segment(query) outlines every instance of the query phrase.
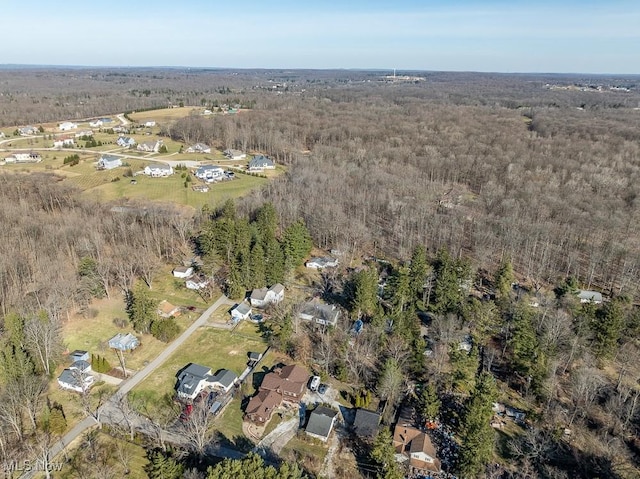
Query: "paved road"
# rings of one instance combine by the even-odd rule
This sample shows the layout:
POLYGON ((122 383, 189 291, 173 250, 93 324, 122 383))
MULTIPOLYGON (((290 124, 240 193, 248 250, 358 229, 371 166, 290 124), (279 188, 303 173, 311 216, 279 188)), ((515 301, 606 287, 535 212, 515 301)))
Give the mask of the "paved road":
MULTIPOLYGON (((171 343, 152 361, 144 368, 136 373, 135 375, 123 382, 113 397, 108 400, 100 409, 101 414, 106 411, 113 412, 117 402, 117 397, 125 395, 152 373, 157 368, 174 352, 200 327, 206 324, 211 314, 219 307, 229 301, 225 295, 223 295, 214 303, 177 338, 171 343)), ((49 454, 50 461, 52 460, 83 433, 88 429, 98 423, 91 417, 87 417, 66 434, 56 443, 51 448, 49 454)), ((33 478, 33 473, 27 472, 21 477, 26 478, 33 478)))

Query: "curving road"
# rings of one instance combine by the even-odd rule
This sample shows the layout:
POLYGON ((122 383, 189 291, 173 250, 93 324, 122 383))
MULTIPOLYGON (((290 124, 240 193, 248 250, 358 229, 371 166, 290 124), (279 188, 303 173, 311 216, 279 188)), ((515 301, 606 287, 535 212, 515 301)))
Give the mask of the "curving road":
MULTIPOLYGON (((122 383, 114 395, 104 404, 100 408, 100 413, 113 409, 117 406, 118 397, 125 395, 152 373, 156 369, 192 335, 197 329, 206 324, 211 314, 220 306, 228 303, 230 299, 223 295, 215 302, 176 339, 171 343, 153 360, 145 367, 139 371, 133 376, 122 383)), ((56 443, 50 448, 49 455, 50 462, 69 445, 88 429, 97 424, 95 420, 91 417, 87 417, 68 432, 56 443)), ((35 472, 27 472, 20 477, 25 478, 30 478, 34 476, 35 472)))

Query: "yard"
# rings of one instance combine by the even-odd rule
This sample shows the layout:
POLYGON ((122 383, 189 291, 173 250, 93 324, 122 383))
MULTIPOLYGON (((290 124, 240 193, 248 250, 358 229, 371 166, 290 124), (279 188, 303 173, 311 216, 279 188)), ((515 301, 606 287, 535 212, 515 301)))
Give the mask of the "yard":
MULTIPOLYGON (((110 350, 107 345, 107 341, 116 334, 120 332, 124 333, 132 332, 131 327, 121 328, 114 324, 114 318, 127 319, 123 297, 115 295, 110 299, 95 300, 86 315, 75 314, 63 325, 63 334, 67 347, 70 352, 76 349, 86 350, 93 354, 102 355, 114 367, 120 366, 115 351, 110 350)), ((142 343, 137 349, 124 355, 127 368, 135 370, 139 369, 156 356, 166 347, 166 343, 161 342, 149 334, 138 335, 142 343)), ((183 329, 195 318, 195 313, 189 313, 178 318, 178 322, 183 329)))
MULTIPOLYGON (((140 400, 152 408, 154 404, 158 404, 167 394, 172 395, 175 387, 177 372, 189 364, 195 363, 210 367, 214 372, 220 369, 229 369, 239 376, 246 367, 248 360, 248 351, 264 351, 266 345, 255 326, 242 329, 242 335, 211 327, 202 328, 197 331, 163 364, 151 375, 134 389, 134 395, 140 400)), ((233 408, 234 402, 227 407, 233 408)), ((226 410, 223 416, 229 413, 226 410)))
POLYGON ((132 113, 127 116, 138 123, 143 123, 146 121, 155 121, 159 123, 175 120, 186 117, 195 113, 198 114, 204 111, 204 107, 186 106, 187 107, 171 108, 165 108, 156 110, 137 112, 132 113))

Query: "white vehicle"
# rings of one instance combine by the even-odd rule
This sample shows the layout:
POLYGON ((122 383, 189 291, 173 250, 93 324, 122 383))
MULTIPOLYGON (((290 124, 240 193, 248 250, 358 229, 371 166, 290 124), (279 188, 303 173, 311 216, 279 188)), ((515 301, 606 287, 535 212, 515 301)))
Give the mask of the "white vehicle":
POLYGON ((313 391, 317 391, 318 387, 320 384, 321 378, 318 376, 313 376, 311 379, 309 387, 309 389, 313 391))

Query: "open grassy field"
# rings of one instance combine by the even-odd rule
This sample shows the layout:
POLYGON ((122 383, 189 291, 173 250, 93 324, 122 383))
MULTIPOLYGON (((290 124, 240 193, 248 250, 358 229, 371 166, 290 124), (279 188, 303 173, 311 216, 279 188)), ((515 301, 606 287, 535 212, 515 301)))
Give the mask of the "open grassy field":
MULTIPOLYGON (((106 358, 113 367, 119 366, 118 359, 114 351, 110 350, 107 345, 107 341, 116 334, 120 332, 126 333, 132 331, 130 327, 122 329, 114 324, 114 318, 127 319, 123 297, 118 295, 109 299, 95 300, 91 307, 93 317, 84 317, 78 314, 71 317, 63 326, 63 335, 65 339, 65 343, 70 352, 76 349, 86 350, 94 354, 98 354, 106 358)), ((127 368, 136 370, 157 356, 167 345, 149 334, 138 335, 141 341, 141 346, 135 350, 125 355, 127 368)), ((178 323, 183 329, 195 319, 197 313, 186 313, 177 319, 178 323)), ((176 298, 171 298, 170 302, 176 305, 184 304, 178 301, 174 302, 176 298)))
POLYGON ((132 120, 141 123, 148 121, 155 121, 159 123, 163 122, 172 121, 194 114, 199 114, 204 111, 204 107, 188 106, 175 108, 168 108, 139 112, 135 112, 128 115, 132 120))
POLYGON ((135 388, 133 392, 137 399, 144 402, 152 409, 154 404, 159 404, 164 396, 173 394, 177 372, 192 362, 210 367, 214 371, 221 369, 229 369, 238 375, 245 369, 248 358, 248 351, 264 351, 266 345, 254 324, 242 330, 242 335, 211 327, 205 327, 198 330, 161 366, 151 375, 135 388))
MULTIPOLYGON (((227 199, 241 197, 249 191, 265 184, 269 180, 262 178, 240 175, 234 180, 221 182, 210 185, 210 190, 205 193, 193 191, 191 187, 193 183, 188 184, 188 188, 184 187, 184 180, 179 173, 167 178, 151 178, 141 175, 136 176, 137 185, 132 184, 126 177, 116 182, 102 179, 100 184, 92 187, 83 183, 96 180, 78 179, 74 180, 87 194, 102 201, 112 201, 121 198, 168 202, 186 205, 198 209, 207 204, 214 206, 223 204, 227 199)), ((116 176, 121 175, 125 170, 121 168, 107 172, 116 176)), ((138 171, 138 160, 128 160, 131 164, 133 169, 138 171)), ((148 164, 151 161, 145 160, 148 164)))

